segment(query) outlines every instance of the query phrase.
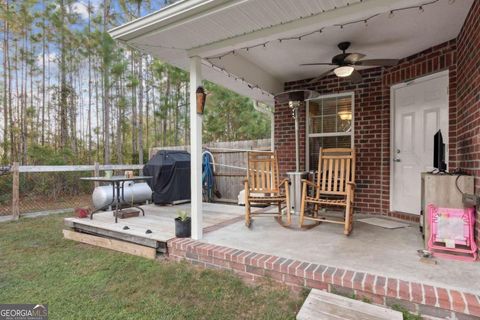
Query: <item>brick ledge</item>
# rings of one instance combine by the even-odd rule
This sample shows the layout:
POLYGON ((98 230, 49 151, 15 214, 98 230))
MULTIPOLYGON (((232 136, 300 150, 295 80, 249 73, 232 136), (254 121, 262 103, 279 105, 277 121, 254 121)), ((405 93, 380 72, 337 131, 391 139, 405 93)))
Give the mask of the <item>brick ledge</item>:
POLYGON ((304 287, 314 288, 347 294, 353 294, 360 299, 368 299, 374 303, 386 305, 399 304, 414 312, 420 312, 426 315, 446 317, 456 315, 467 315, 480 317, 480 296, 466 292, 398 279, 306 262, 210 244, 190 239, 181 239, 175 238, 167 242, 169 259, 176 260, 186 260, 192 263, 206 268, 225 269, 232 270, 248 282, 254 282, 263 277, 269 277, 290 287, 295 290, 299 290, 304 287))

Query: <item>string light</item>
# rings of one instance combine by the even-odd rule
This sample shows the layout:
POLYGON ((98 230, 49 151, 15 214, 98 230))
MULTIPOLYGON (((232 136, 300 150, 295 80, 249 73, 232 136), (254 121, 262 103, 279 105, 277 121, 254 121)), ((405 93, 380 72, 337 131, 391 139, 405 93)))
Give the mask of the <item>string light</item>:
POLYGON ((270 93, 262 89, 257 85, 252 84, 248 82, 242 77, 242 78, 238 77, 233 74, 230 73, 223 68, 216 65, 208 61, 208 62, 204 60, 203 59, 202 64, 216 71, 220 72, 224 74, 229 78, 233 79, 242 83, 252 90, 259 90, 262 95, 267 96, 270 98, 273 98, 273 94, 270 93))
MULTIPOLYGON (((266 48, 268 44, 276 40, 266 41, 266 42, 229 51, 223 54, 213 57, 207 58, 201 62, 202 64, 224 74, 229 78, 242 83, 252 90, 259 90, 261 94, 270 97, 268 98, 273 98, 273 94, 263 90, 259 86, 247 82, 244 78, 240 78, 230 73, 223 68, 212 63, 211 60, 217 59, 219 60, 228 55, 236 55, 241 50, 248 52, 252 49, 259 47, 266 48)), ((441 0, 433 0, 417 6, 412 6, 390 10, 388 13, 388 18, 394 18, 396 12, 414 9, 418 9, 421 14, 425 11, 424 7, 426 6, 433 5, 441 0)), ((324 29, 328 27, 323 27, 320 29, 297 36, 277 39, 279 43, 292 40, 301 40, 306 37, 313 35, 317 33, 322 34, 324 29)), ((142 51, 145 51, 145 48, 158 48, 174 50, 188 50, 185 48, 181 48, 159 45, 151 45, 135 43, 131 43, 142 51)), ((327 28, 336 27, 342 29, 346 26, 363 22, 366 28, 370 20, 380 15, 380 13, 363 19, 342 24, 336 24, 327 28)), ((448 0, 449 5, 455 3, 455 0, 448 0)), ((326 12, 323 9, 322 12, 326 12)))
MULTIPOLYGON (((325 28, 337 27, 344 30, 344 27, 354 24, 363 23, 366 28, 370 20, 382 15, 379 13, 366 18, 341 24, 336 24, 331 26, 323 27, 321 29, 310 32, 296 36, 279 38, 275 40, 267 41, 263 43, 255 45, 240 48, 236 51, 232 50, 220 55, 207 58, 207 60, 220 60, 224 57, 228 55, 235 55, 238 51, 243 50, 248 52, 252 49, 259 47, 266 48, 267 45, 275 41, 282 43, 288 41, 294 40, 298 41, 310 36, 318 33, 322 34, 325 28)), ((436 3, 441 0, 433 0, 417 6, 412 6, 395 9, 388 11, 388 17, 393 18, 397 12, 408 10, 415 9, 419 10, 419 12, 424 13, 425 7, 436 3)), ((455 2, 455 0, 449 0, 450 5, 455 2)))
MULTIPOLYGON (((245 80, 227 72, 224 68, 219 67, 211 62, 211 60, 219 60, 228 55, 234 55, 241 50, 248 52, 252 49, 259 47, 266 48, 268 44, 277 41, 281 43, 292 40, 301 40, 306 37, 313 35, 317 33, 322 34, 325 28, 339 27, 340 29, 344 29, 344 27, 354 24, 363 23, 365 27, 368 27, 368 22, 382 14, 379 13, 364 19, 349 22, 342 24, 338 24, 321 28, 321 29, 296 36, 290 37, 280 38, 262 43, 233 50, 217 56, 206 58, 209 64, 205 64, 215 70, 225 73, 228 77, 241 82, 249 88, 253 90, 259 90, 261 94, 270 97, 274 96, 270 93, 263 90, 257 85, 253 85, 245 81, 245 80)), ((388 11, 388 18, 394 18, 396 12, 399 12, 407 10, 416 9, 422 14, 425 10, 425 6, 433 5, 441 0, 433 0, 417 6, 412 6, 395 9, 388 11)), ((448 3, 453 4, 456 0, 449 0, 448 3)), ((176 48, 168 48, 171 49, 178 49, 176 48)))

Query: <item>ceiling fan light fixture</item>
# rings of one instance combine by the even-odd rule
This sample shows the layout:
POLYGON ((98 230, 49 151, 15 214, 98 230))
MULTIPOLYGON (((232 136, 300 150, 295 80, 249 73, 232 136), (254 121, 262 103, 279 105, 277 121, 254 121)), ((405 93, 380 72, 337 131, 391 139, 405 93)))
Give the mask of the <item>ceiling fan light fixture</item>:
POLYGON ((334 69, 334 72, 337 77, 346 77, 350 76, 353 72, 354 71, 354 67, 350 66, 341 66, 334 69))

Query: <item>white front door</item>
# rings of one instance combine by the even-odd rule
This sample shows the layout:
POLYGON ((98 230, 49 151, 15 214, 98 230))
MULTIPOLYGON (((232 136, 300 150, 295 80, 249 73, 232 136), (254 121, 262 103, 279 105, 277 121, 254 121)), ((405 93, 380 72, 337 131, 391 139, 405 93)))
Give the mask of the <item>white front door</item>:
POLYGON ((396 211, 415 214, 419 214, 421 209, 421 172, 433 171, 433 143, 434 135, 440 128, 448 151, 448 72, 441 73, 418 79, 414 81, 392 87, 391 92, 393 107, 392 113, 393 117, 392 124, 393 140, 391 165, 392 163, 392 202, 391 207, 392 211, 396 211))

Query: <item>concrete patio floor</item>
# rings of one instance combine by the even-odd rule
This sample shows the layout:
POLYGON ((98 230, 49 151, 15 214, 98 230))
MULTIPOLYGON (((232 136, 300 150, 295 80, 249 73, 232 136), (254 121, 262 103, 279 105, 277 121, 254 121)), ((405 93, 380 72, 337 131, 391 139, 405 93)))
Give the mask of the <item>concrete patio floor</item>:
MULTIPOLYGON (((469 292, 480 296, 480 262, 464 262, 436 258, 437 264, 429 264, 421 262, 416 250, 423 248, 423 242, 417 224, 404 222, 408 227, 396 229, 387 229, 356 221, 352 234, 348 237, 343 234, 343 226, 334 224, 324 223, 307 230, 294 230, 282 227, 271 217, 255 217, 251 230, 245 227, 243 219, 244 207, 214 203, 204 203, 204 236, 201 242, 237 249, 333 267, 364 272, 386 277, 399 279, 469 292)), ((173 218, 177 216, 180 209, 189 211, 190 204, 172 206, 144 205, 146 215, 122 220, 115 224, 111 211, 96 214, 93 219, 66 218, 65 223, 68 227, 98 234, 145 245, 145 242, 165 243, 175 237, 174 222, 173 218), (148 229, 152 230, 151 235, 144 232, 148 229), (122 229, 126 225, 130 226, 128 230, 122 229)), ((297 226, 297 216, 293 216, 292 226, 297 226)), ((355 221, 368 216, 356 214, 355 221)), ((268 207, 261 211, 269 211, 268 207)), ((386 216, 381 219, 391 219, 386 216)))
MULTIPOLYGON (((214 231, 205 234, 202 242, 244 250, 341 268, 371 273, 388 277, 400 278, 405 280, 421 282, 453 289, 458 289, 480 295, 480 263, 448 260, 436 258, 437 264, 429 264, 420 261, 417 250, 423 248, 423 241, 417 224, 411 224, 407 227, 396 229, 387 229, 356 221, 352 234, 348 237, 344 236, 342 226, 324 223, 309 230, 293 230, 284 228, 271 218, 267 217, 263 218, 255 218, 252 229, 246 229, 243 221, 234 223, 214 231)), ((367 217, 362 215, 356 215, 356 219, 367 217)), ((298 223, 295 215, 292 223, 298 223)))

